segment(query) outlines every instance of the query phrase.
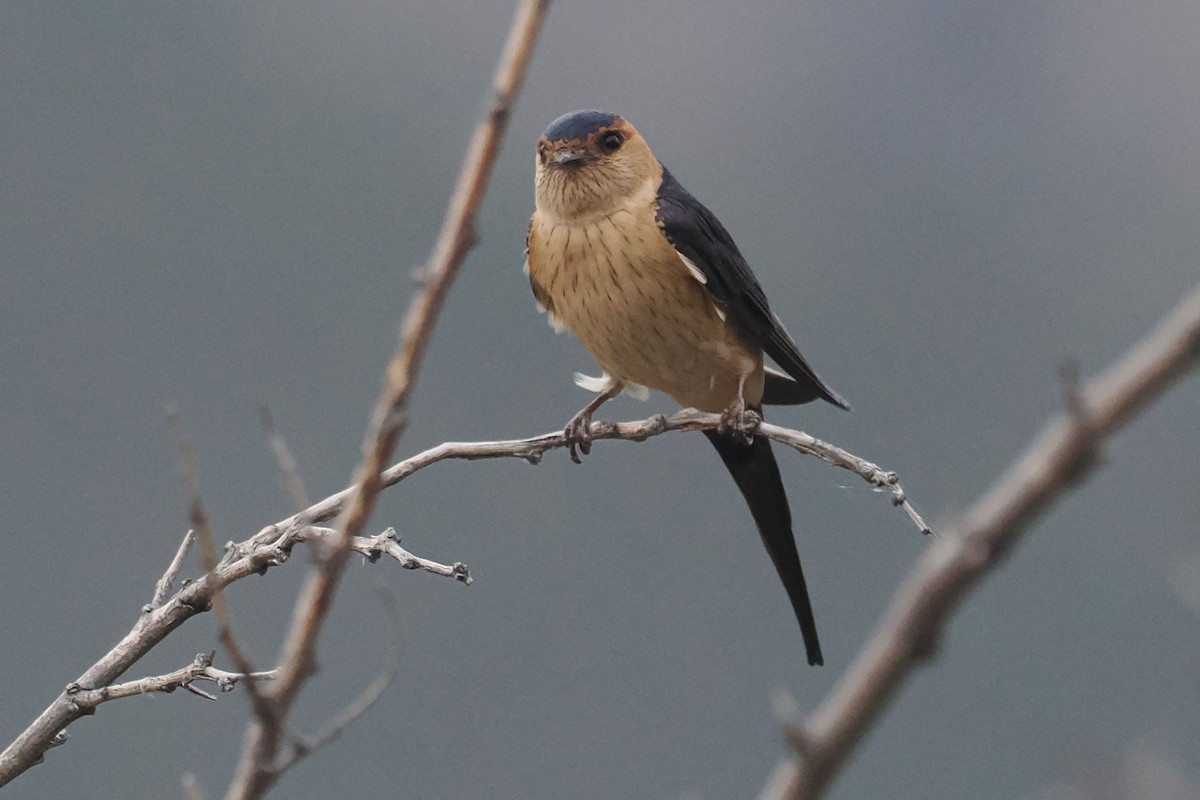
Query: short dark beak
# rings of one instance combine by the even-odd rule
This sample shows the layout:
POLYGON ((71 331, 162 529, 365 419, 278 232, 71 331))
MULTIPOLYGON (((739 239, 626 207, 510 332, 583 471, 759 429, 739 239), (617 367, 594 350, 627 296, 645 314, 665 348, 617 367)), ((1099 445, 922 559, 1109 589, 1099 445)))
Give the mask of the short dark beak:
POLYGON ((559 153, 551 158, 556 165, 563 166, 581 163, 586 160, 585 154, 581 152, 567 150, 559 153))

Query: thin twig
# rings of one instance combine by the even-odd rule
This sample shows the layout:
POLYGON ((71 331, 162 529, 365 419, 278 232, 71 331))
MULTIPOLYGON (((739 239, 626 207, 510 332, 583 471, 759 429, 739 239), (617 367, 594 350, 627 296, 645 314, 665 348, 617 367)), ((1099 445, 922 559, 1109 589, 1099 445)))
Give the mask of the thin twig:
POLYGON ((143 607, 143 612, 147 613, 161 607, 171 593, 175 580, 182 568, 187 552, 195 541, 194 532, 189 529, 180 544, 175 555, 164 573, 155 586, 155 590, 150 603, 143 607))
MULTIPOLYGON (((515 457, 537 465, 547 451, 567 447, 564 431, 558 430, 529 438, 483 442, 445 442, 392 465, 382 473, 381 480, 385 487, 393 486, 420 470, 444 460, 481 460, 515 457)), ((874 487, 888 490, 894 504, 901 506, 919 530, 927 534, 931 531, 908 500, 896 474, 848 451, 800 431, 764 423, 757 428, 759 433, 794 449, 857 475, 874 487)), ((619 422, 593 421, 590 430, 594 440, 619 440, 640 442, 665 433, 717 429, 721 419, 720 415, 685 409, 670 416, 656 415, 643 420, 619 422)), ((327 497, 298 513, 262 529, 251 541, 262 543, 276 541, 285 531, 329 520, 338 514, 357 488, 353 486, 327 497)))
MULTIPOLYGON (((469 586, 473 581, 467 566, 461 562, 455 562, 451 565, 446 565, 417 556, 400 546, 400 539, 395 529, 390 527, 372 537, 355 536, 350 543, 351 550, 362 555, 372 562, 385 555, 397 561, 403 569, 421 570, 440 576, 454 578, 469 586)), ((314 526, 306 526, 295 530, 294 535, 297 541, 320 541, 327 544, 336 542, 339 535, 338 530, 314 526)))
POLYGON ((1068 409, 1051 421, 1018 461, 925 554, 899 588, 872 637, 826 699, 794 738, 800 759, 785 797, 797 800, 819 797, 913 670, 930 658, 951 616, 967 594, 1019 542, 1023 534, 1067 491, 1076 486, 1098 465, 1094 455, 1101 444, 1200 362, 1200 287, 1196 288, 1139 343, 1104 373, 1069 393, 1068 409))
POLYGON ((403 325, 400 343, 385 371, 385 386, 377 402, 365 436, 364 457, 356 472, 358 486, 338 522, 339 538, 305 586, 297 602, 290 631, 281 651, 279 680, 270 693, 275 716, 258 722, 247 733, 247 743, 226 797, 233 798, 260 798, 275 781, 275 768, 287 716, 300 691, 314 669, 316 640, 323 628, 350 551, 351 543, 365 528, 383 486, 380 476, 406 426, 408 406, 431 336, 449 290, 469 250, 476 243, 475 218, 483 200, 515 99, 523 83, 549 0, 522 0, 496 72, 494 102, 473 136, 440 235, 424 274, 424 287, 414 296, 403 325))

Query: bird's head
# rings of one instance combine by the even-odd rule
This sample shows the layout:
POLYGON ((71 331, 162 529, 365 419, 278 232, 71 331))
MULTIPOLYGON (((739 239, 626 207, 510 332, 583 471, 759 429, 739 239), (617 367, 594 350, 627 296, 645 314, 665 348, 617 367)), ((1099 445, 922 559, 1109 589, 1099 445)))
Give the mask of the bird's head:
POLYGON ((536 204, 539 209, 558 218, 571 220, 604 217, 630 203, 642 193, 654 191, 654 182, 661 177, 661 169, 645 141, 631 124, 619 116, 604 111, 586 110, 569 113, 552 122, 537 143, 536 174, 536 204))

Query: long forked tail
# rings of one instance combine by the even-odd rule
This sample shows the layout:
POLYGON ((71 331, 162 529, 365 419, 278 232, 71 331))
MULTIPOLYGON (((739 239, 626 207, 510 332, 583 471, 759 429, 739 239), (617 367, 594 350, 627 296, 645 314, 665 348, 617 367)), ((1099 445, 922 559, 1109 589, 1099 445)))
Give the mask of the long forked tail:
POLYGON ((778 467, 768 439, 758 435, 747 445, 717 431, 705 430, 705 434, 714 446, 747 502, 766 548, 785 587, 801 629, 809 665, 824 664, 811 604, 792 530, 790 510, 778 467))

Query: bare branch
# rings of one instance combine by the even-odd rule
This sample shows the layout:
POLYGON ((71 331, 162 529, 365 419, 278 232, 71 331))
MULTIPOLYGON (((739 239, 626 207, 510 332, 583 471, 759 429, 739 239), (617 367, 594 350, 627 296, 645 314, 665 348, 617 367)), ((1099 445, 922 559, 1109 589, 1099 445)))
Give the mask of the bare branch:
MULTIPOLYGON (((539 462, 546 451, 568 446, 562 430, 527 439, 476 443, 444 443, 407 459, 389 468, 384 474, 384 482, 390 486, 406 478, 417 471, 440 461, 450 459, 476 460, 509 457, 521 458, 535 464, 539 462)), ((854 473, 874 487, 888 489, 894 504, 903 507, 909 517, 922 532, 929 533, 929 528, 911 505, 895 472, 887 471, 867 460, 803 432, 761 422, 757 430, 759 434, 837 467, 854 473)), ((666 433, 717 429, 721 421, 721 415, 686 409, 669 416, 657 415, 644 420, 624 422, 597 421, 590 424, 593 441, 608 440, 642 441, 666 433)))
POLYGON ((428 266, 424 286, 413 298, 402 328, 401 341, 385 372, 385 386, 377 402, 365 437, 364 457, 356 473, 358 486, 338 523, 339 538, 301 592, 280 662, 281 676, 270 695, 276 717, 261 720, 247 734, 247 745, 226 797, 235 798, 260 798, 275 781, 274 769, 287 715, 302 687, 314 670, 316 640, 324 625, 354 538, 363 531, 384 486, 380 477, 406 425, 408 405, 433 330, 449 290, 467 254, 476 242, 475 218, 484 196, 515 99, 522 86, 549 0, 522 0, 496 72, 494 101, 484 120, 477 126, 441 231, 428 266))
POLYGON ((103 703, 128 697, 156 693, 169 693, 181 688, 188 689, 210 700, 216 700, 215 696, 196 689, 191 685, 200 680, 215 683, 221 692, 231 691, 237 683, 246 679, 251 686, 254 681, 275 679, 278 670, 250 673, 229 672, 214 667, 214 652, 197 654, 192 663, 170 673, 94 689, 85 689, 74 683, 66 688, 66 694, 83 713, 90 714, 103 703))
MULTIPOLYGON (((547 451, 567 447, 564 431, 558 430, 529 438, 486 442, 446 442, 410 457, 388 468, 380 477, 384 486, 391 487, 420 470, 445 460, 480 460, 506 458, 518 458, 537 465, 547 451)), ((800 431, 762 422, 757 432, 803 453, 854 473, 874 487, 885 489, 891 494, 893 504, 901 506, 916 526, 924 533, 930 533, 930 529, 908 500, 896 474, 848 451, 800 431)), ((594 421, 590 428, 593 440, 619 440, 640 442, 665 433, 717 429, 721 415, 686 409, 669 416, 657 415, 643 420, 622 422, 594 421)), ((250 541, 261 543, 277 541, 284 532, 330 519, 339 513, 358 487, 352 486, 315 503, 307 509, 263 529, 250 541)))
POLYGON ((1095 453, 1100 445, 1200 361, 1200 290, 1199 286, 1146 337, 1104 373, 1081 386, 1068 388, 1068 409, 1050 422, 1030 447, 950 531, 938 539, 903 582, 872 637, 828 697, 793 738, 801 763, 794 771, 786 797, 795 799, 820 797, 844 763, 912 671, 930 658, 949 618, 967 594, 1019 542, 1024 532, 1064 494, 1096 467, 1095 453))
MULTIPOLYGON (((82 687, 99 687, 112 682, 169 634, 193 616, 211 609, 214 591, 253 574, 260 574, 288 560, 296 543, 315 540, 326 542, 338 540, 329 528, 318 527, 314 522, 334 517, 354 488, 329 496, 305 510, 265 528, 244 541, 230 545, 215 568, 142 617, 126 637, 75 681, 82 687)), ((443 443, 390 466, 382 475, 383 484, 391 487, 420 470, 446 460, 471 460, 515 458, 537 464, 547 451, 566 447, 562 430, 529 438, 475 443, 443 443)), ((873 486, 887 489, 910 510, 896 474, 803 432, 764 423, 758 432, 807 454, 856 474, 873 486)), ((53 738, 82 714, 62 694, 0 756, 0 786, 37 762, 53 738)), ((667 417, 658 415, 639 421, 618 422, 598 421, 591 425, 594 440, 642 441, 669 432, 707 430, 718 426, 721 416, 686 410, 667 417)), ((422 570, 469 584, 472 576, 461 561, 446 565, 416 556, 399 546, 394 530, 390 529, 371 537, 353 537, 350 548, 372 561, 385 554, 406 568, 422 570)), ((921 530, 927 530, 918 516, 911 512, 921 530)))
MULTIPOLYGON (((356 535, 362 530, 382 485, 379 476, 403 428, 409 398, 433 328, 449 288, 475 238, 474 223, 515 100, 525 76, 549 0, 522 0, 497 71, 494 102, 475 133, 442 231, 425 275, 425 288, 415 296, 405 322, 402 342, 386 371, 386 387, 377 404, 366 440, 367 456, 358 471, 359 485, 338 497, 335 507, 312 508, 283 525, 271 526, 246 542, 247 547, 233 547, 205 577, 183 588, 171 601, 143 616, 125 637, 76 681, 81 687, 106 687, 179 625, 195 614, 223 604, 218 592, 229 583, 285 560, 289 551, 273 544, 287 538, 289 530, 331 518, 351 494, 355 498, 339 528, 342 533, 317 576, 306 587, 283 663, 288 665, 274 701, 279 712, 286 715, 298 689, 311 668, 312 646, 356 535)), ((0 756, 0 787, 37 762, 52 742, 61 741, 63 729, 82 714, 63 692, 0 756)), ((280 725, 264 726, 275 732, 264 751, 276 752, 280 725)), ((271 759, 259 759, 254 762, 266 765, 271 759)))
MULTIPOLYGON (((323 539, 322 529, 295 528, 277 531, 271 539, 251 538, 228 547, 225 556, 212 571, 191 582, 185 582, 182 588, 159 607, 143 613, 125 637, 106 653, 70 685, 86 689, 108 686, 172 632, 194 616, 211 610, 213 593, 218 589, 287 561, 295 544, 306 539, 323 539)), ((0 787, 41 761, 46 750, 64 744, 68 738, 65 728, 86 714, 64 691, 0 754, 0 787)), ((360 537, 353 540, 354 549, 373 561, 384 553, 408 568, 418 568, 470 584, 470 575, 465 565, 458 562, 448 566, 414 556, 399 546, 386 531, 374 537, 360 537)))
MULTIPOLYGON (((396 560, 402 568, 412 570, 422 570, 440 576, 454 578, 469 586, 473 581, 467 566, 461 562, 456 562, 452 565, 445 565, 414 555, 399 545, 400 539, 394 528, 389 527, 379 534, 371 537, 355 536, 350 545, 352 551, 362 554, 372 563, 385 554, 396 560)), ((295 535, 297 541, 319 541, 329 544, 337 541, 338 533, 335 529, 312 526, 307 526, 296 530, 295 535)))

